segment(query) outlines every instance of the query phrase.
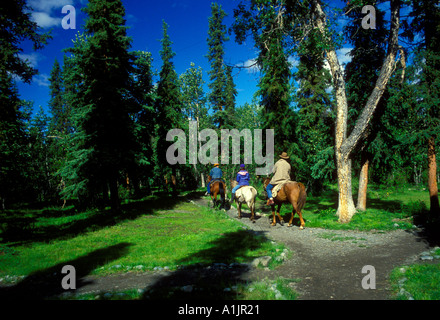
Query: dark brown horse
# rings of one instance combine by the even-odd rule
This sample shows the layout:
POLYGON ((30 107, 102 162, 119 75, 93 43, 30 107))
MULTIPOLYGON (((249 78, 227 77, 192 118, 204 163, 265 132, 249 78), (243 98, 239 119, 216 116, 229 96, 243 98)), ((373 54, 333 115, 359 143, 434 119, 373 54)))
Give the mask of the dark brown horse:
MULTIPOLYGON (((280 215, 280 209, 283 203, 288 203, 292 204, 293 208, 291 216, 288 227, 291 227, 295 211, 298 215, 300 220, 300 229, 303 229, 305 225, 302 215, 301 211, 305 204, 307 195, 305 186, 301 183, 292 181, 289 181, 283 185, 274 198, 274 203, 275 204, 271 205, 273 218, 272 226, 276 226, 275 205, 278 205, 277 211, 276 213, 281 222, 283 221, 280 215)), ((265 178, 264 183, 264 190, 265 190, 270 181, 270 178, 265 178)))
POLYGON ((216 180, 212 182, 212 184, 210 178, 208 178, 208 183, 210 183, 210 195, 213 202, 213 207, 215 208, 217 204, 217 196, 220 195, 221 201, 220 209, 225 207, 225 203, 226 185, 224 181, 220 180, 216 180))

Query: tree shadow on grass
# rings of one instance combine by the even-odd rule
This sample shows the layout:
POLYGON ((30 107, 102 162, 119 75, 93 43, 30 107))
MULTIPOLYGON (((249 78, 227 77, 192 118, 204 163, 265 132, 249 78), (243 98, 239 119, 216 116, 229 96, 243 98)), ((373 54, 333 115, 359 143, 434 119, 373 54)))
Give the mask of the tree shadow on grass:
POLYGON ((71 276, 70 272, 65 274, 61 273, 63 266, 70 265, 75 268, 76 282, 76 290, 85 285, 91 283, 82 279, 99 266, 106 264, 110 261, 115 260, 127 254, 131 243, 119 243, 119 244, 96 250, 88 254, 73 260, 63 262, 46 269, 34 272, 15 285, 3 287, 0 287, 0 300, 14 300, 18 299, 23 300, 41 300, 53 298, 60 294, 74 291, 72 290, 65 290, 62 286, 62 279, 68 275, 71 276))
POLYGON ((22 245, 34 242, 45 242, 57 239, 64 239, 84 233, 101 229, 102 228, 114 225, 127 220, 132 220, 144 215, 154 215, 157 210, 168 210, 174 208, 179 202, 186 201, 186 197, 166 197, 164 198, 157 198, 134 201, 121 205, 121 210, 91 210, 84 212, 78 212, 73 209, 63 210, 49 209, 41 211, 17 210, 5 213, 0 213, 0 243, 6 243, 10 246, 22 245), (66 218, 64 223, 43 224, 39 222, 47 218, 66 218))
POLYGON ((211 242, 211 247, 195 253, 176 262, 178 264, 185 264, 186 266, 177 270, 169 275, 163 277, 145 289, 142 299, 147 299, 206 300, 229 300, 237 298, 236 286, 248 284, 244 276, 250 269, 249 262, 256 257, 249 256, 249 251, 260 249, 263 242, 268 240, 263 232, 252 232, 244 230, 240 230, 224 234, 219 238, 211 242))

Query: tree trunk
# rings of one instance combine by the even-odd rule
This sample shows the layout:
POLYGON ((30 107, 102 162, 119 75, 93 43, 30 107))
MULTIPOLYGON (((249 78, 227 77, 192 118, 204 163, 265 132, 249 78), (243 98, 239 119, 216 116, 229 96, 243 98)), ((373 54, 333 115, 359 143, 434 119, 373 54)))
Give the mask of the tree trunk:
POLYGON ((111 209, 114 210, 118 210, 120 206, 120 203, 118 191, 117 180, 115 179, 110 179, 109 183, 110 195, 110 199, 111 209))
POLYGON ((435 137, 431 137, 428 141, 428 186, 430 198, 430 212, 433 214, 440 214, 439 205, 438 191, 437 178, 437 169, 435 149, 435 137))
POLYGON ((326 24, 327 17, 322 9, 319 0, 313 1, 313 10, 316 24, 322 35, 328 49, 326 51, 326 58, 329 63, 335 92, 335 97, 337 109, 336 118, 335 150, 337 166, 339 199, 337 213, 339 217, 339 222, 345 223, 350 221, 356 210, 354 204, 352 196, 351 173, 351 154, 363 136, 381 97, 386 87, 386 85, 394 69, 395 61, 398 49, 398 41, 400 2, 399 0, 391 0, 391 24, 387 55, 384 61, 378 78, 375 87, 370 95, 366 105, 360 115, 351 134, 347 137, 347 118, 348 109, 343 72, 339 63, 335 49, 327 29, 326 24))
POLYGON ((338 185, 338 206, 337 215, 339 218, 339 222, 344 223, 350 222, 351 218, 355 214, 356 210, 354 205, 352 193, 351 172, 351 159, 343 156, 340 152, 336 152, 337 163, 338 185))
POLYGON ((364 158, 362 164, 359 181, 358 197, 356 209, 360 211, 365 211, 366 209, 367 192, 368 178, 369 161, 368 158, 364 158))

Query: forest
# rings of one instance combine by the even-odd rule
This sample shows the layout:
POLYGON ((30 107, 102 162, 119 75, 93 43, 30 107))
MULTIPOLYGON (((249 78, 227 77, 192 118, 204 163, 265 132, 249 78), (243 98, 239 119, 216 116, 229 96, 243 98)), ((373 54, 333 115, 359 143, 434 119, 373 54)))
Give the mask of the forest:
MULTIPOLYGON (((165 155, 173 141, 167 141, 167 133, 173 129, 182 129, 189 138, 190 126, 195 123, 198 131, 211 128, 220 135, 221 129, 274 129, 274 161, 282 151, 291 156, 293 179, 306 184, 308 194, 319 195, 329 184, 338 185, 338 215, 340 223, 348 223, 356 212, 367 210, 367 190, 373 185, 402 186, 423 186, 430 197, 430 214, 439 218, 437 154, 440 130, 440 4, 435 0, 347 1, 341 9, 335 9, 331 1, 311 0, 251 0, 238 2, 233 12, 225 12, 221 6, 213 1, 206 38, 210 71, 193 64, 186 72, 178 75, 172 60, 180 52, 174 52, 168 30, 173 21, 162 21, 161 68, 157 74, 152 67, 151 51, 131 51, 131 40, 127 33, 124 4, 122 0, 90 0, 84 10, 87 18, 71 47, 64 48, 64 61, 54 61, 50 77, 50 99, 47 113, 42 108, 33 114, 33 103, 20 98, 16 83, 17 79, 30 84, 37 71, 20 54, 22 40, 31 41, 37 51, 51 42, 51 34, 43 32, 32 20, 25 0, 1 1, 0 138, 0 211, 26 204, 57 205, 74 204, 78 210, 109 207, 118 211, 122 201, 166 190, 172 193, 204 187, 212 164, 193 163, 169 164, 165 155), (237 106, 234 69, 247 67, 228 64, 225 60, 225 45, 229 40, 241 44, 251 40, 258 55, 255 64, 259 71, 259 83, 252 102, 237 106), (342 66, 336 52, 345 44, 351 44, 350 62, 342 66), (340 31, 338 20, 342 15, 349 20, 340 31), (225 25, 225 15, 234 17, 232 25, 225 25), (209 79, 205 90, 204 73, 209 79), (292 60, 298 61, 296 68, 292 68, 292 60)), ((240 167, 230 161, 221 165, 225 180, 233 179, 240 167)), ((254 173, 259 164, 251 163, 246 166, 252 177, 251 184, 261 184, 254 173)), ((244 161, 244 137, 239 160, 244 161)), ((197 150, 201 151, 202 143, 197 139, 197 150)))

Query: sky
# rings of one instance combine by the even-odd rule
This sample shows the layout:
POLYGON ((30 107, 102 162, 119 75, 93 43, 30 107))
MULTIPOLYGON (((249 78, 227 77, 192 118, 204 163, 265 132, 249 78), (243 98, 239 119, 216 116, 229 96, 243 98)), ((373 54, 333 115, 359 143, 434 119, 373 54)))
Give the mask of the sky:
MULTIPOLYGON (((202 68, 206 85, 205 92, 208 93, 207 83, 209 82, 208 73, 210 66, 206 55, 208 51, 207 41, 208 33, 208 19, 211 15, 211 0, 163 0, 159 1, 145 0, 122 0, 126 11, 126 24, 129 28, 127 33, 132 39, 131 50, 144 50, 152 53, 153 61, 153 68, 159 71, 162 64, 159 53, 161 49, 160 41, 163 37, 162 26, 163 19, 169 26, 168 32, 172 43, 172 50, 177 54, 173 59, 176 72, 180 75, 187 70, 192 62, 197 66, 202 68)), ((21 57, 28 60, 40 73, 34 77, 30 85, 17 81, 19 93, 22 99, 34 102, 34 111, 38 110, 40 105, 47 113, 50 96, 49 78, 55 59, 62 65, 64 53, 62 50, 73 46, 72 41, 78 33, 83 31, 86 14, 80 10, 87 6, 87 0, 27 0, 27 4, 33 8, 32 18, 41 27, 44 32, 50 31, 53 38, 42 50, 33 51, 30 43, 23 43, 21 57), (63 29, 62 20, 69 15, 75 18, 75 29, 63 29), (71 5, 75 12, 69 11, 62 12, 62 8, 67 5, 71 5)), ((233 73, 234 82, 237 90, 236 105, 240 106, 247 102, 251 102, 257 89, 260 74, 254 69, 234 68, 233 73)), ((250 38, 244 45, 239 45, 235 42, 234 35, 230 35, 230 40, 225 43, 225 62, 230 65, 239 66, 250 65, 257 56, 257 52, 250 38)), ((239 0, 216 0, 228 15, 224 20, 224 24, 229 28, 233 22, 233 9, 237 7, 239 0)), ((346 54, 352 48, 344 47, 339 52, 340 61, 345 63, 350 60, 346 54)), ((334 1, 340 4, 342 1, 334 1)))

